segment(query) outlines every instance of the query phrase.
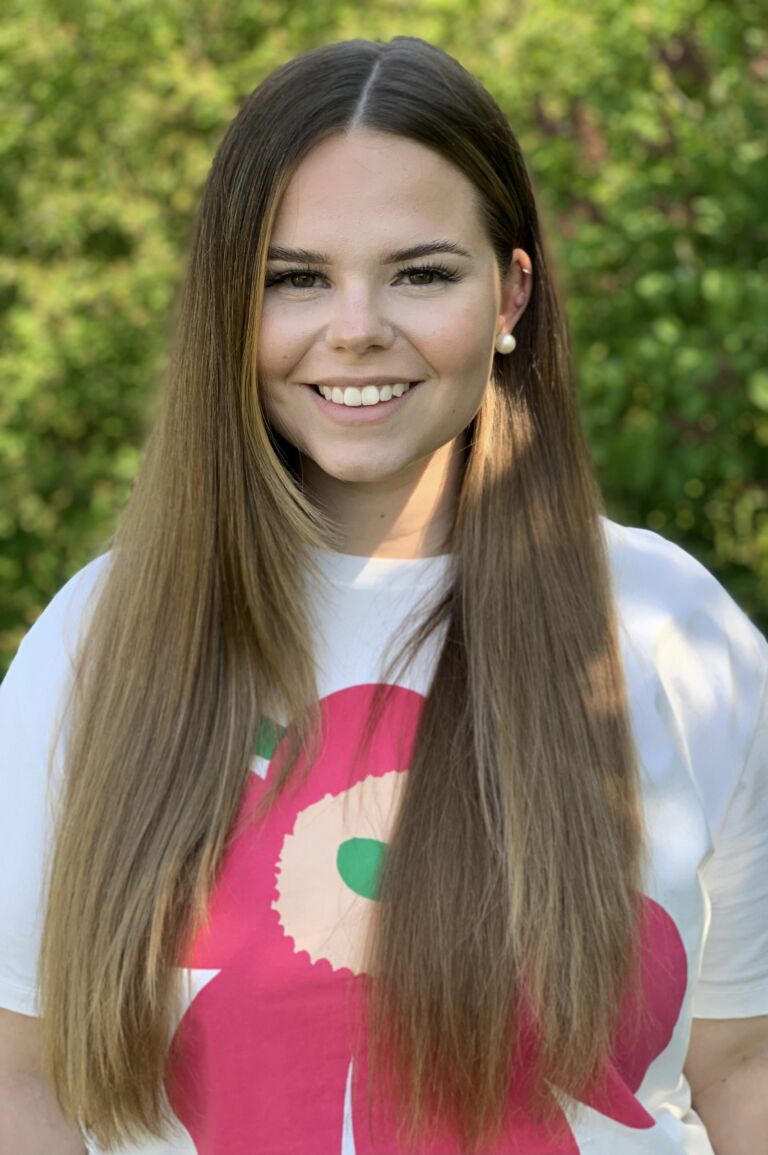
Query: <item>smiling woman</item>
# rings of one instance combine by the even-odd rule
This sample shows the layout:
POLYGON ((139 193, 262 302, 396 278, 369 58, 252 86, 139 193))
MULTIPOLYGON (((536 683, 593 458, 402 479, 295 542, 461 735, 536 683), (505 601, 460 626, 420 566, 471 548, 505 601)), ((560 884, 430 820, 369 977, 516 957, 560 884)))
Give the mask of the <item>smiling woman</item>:
POLYGON ((285 62, 252 91, 223 137, 201 197, 160 414, 115 539, 59 592, 28 633, 0 688, 0 1004, 0 1149, 78 1149, 140 1155, 713 1155, 698 1099, 717 1129, 716 1155, 753 1153, 768 1096, 713 1093, 746 1069, 753 1090, 768 1000, 768 644, 713 576, 687 553, 654 533, 609 521, 581 427, 564 316, 520 145, 494 98, 446 52, 414 37, 329 44, 285 62), (694 1029, 702 1021, 752 1021, 752 1031, 694 1029), (44 1126, 54 1095, 59 1109, 55 1145, 44 1126), (740 1103, 727 1131, 721 1109, 740 1103))
POLYGON ((478 208, 475 185, 452 162, 422 144, 388 133, 360 130, 321 141, 298 166, 281 200, 275 222, 258 341, 258 369, 265 412, 271 428, 298 451, 305 487, 343 529, 342 550, 352 554, 401 557, 435 554, 447 549, 465 446, 464 434, 480 408, 492 368, 495 337, 511 331, 523 313, 531 292, 531 257, 520 247, 511 247, 503 276, 478 208), (296 382, 326 383, 332 392, 323 401, 296 386, 296 382), (373 381, 402 382, 406 391, 381 396, 373 381), (307 265, 278 272, 278 266, 300 260, 307 265), (444 239, 430 239, 438 222, 444 239), (400 237, 413 243, 394 248, 400 237), (421 264, 403 264, 421 255, 421 264))

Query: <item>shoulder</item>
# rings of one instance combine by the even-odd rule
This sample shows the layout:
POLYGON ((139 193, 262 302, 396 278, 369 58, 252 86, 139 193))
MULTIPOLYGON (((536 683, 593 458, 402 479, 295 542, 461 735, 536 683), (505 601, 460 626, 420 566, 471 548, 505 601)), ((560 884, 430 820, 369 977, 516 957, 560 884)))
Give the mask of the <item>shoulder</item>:
POLYGON ((111 555, 110 551, 94 559, 74 573, 50 600, 23 638, 0 685, 0 717, 7 740, 2 750, 18 749, 24 741, 30 752, 41 756, 56 714, 65 706, 64 695, 71 683, 74 655, 81 632, 88 622, 103 578, 106 574, 111 555))
POLYGON ((685 615, 694 610, 721 615, 724 624, 734 626, 738 617, 746 617, 717 578, 692 554, 672 541, 649 529, 621 525, 606 518, 601 518, 617 585, 622 594, 657 606, 665 612, 685 615))
POLYGON ((653 531, 638 527, 627 527, 602 518, 610 558, 615 592, 623 624, 638 642, 643 636, 653 643, 657 654, 664 647, 665 639, 674 636, 688 645, 716 671, 721 663, 728 665, 735 676, 762 684, 768 673, 768 643, 760 631, 716 577, 688 551, 653 531))
POLYGON ((675 728, 714 827, 718 825, 758 732, 764 727, 768 676, 768 641, 715 576, 688 551, 648 529, 622 526, 602 518, 610 558, 616 599, 629 671, 628 688, 631 695, 639 677, 654 685, 657 707, 675 728))
POLYGON ((31 669, 38 675, 51 666, 64 668, 71 663, 79 635, 88 620, 113 553, 107 551, 76 571, 54 595, 22 639, 7 676, 31 669))

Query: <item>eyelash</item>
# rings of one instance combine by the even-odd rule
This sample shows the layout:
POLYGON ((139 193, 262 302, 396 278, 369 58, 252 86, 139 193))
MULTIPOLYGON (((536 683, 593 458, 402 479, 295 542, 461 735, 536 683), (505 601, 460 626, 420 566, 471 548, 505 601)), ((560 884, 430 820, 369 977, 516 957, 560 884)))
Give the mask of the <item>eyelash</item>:
MULTIPOLYGON (((461 279, 461 275, 443 265, 437 265, 428 266, 411 266, 402 268, 397 271, 397 275, 412 275, 422 273, 436 273, 444 280, 448 282, 454 282, 461 279)), ((295 275, 306 276, 315 276, 319 277, 323 275, 319 270, 308 267, 290 269, 283 274, 267 279, 265 287, 286 283, 290 277, 295 275)), ((298 291, 311 289, 311 286, 301 286, 298 291)), ((430 283, 420 286, 410 286, 413 287, 434 287, 430 283)), ((288 286, 295 289, 297 286, 288 286)))

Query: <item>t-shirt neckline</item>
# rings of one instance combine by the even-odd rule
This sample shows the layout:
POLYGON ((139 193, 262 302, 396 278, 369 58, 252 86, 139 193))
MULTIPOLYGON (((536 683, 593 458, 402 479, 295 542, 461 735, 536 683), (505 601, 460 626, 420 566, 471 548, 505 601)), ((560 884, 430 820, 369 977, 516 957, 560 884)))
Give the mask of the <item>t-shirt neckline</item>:
POLYGON ((310 552, 317 560, 323 572, 333 584, 355 588, 386 586, 396 586, 400 588, 422 587, 431 589, 439 577, 445 573, 452 557, 451 553, 415 558, 394 558, 346 554, 331 550, 310 548, 310 552))

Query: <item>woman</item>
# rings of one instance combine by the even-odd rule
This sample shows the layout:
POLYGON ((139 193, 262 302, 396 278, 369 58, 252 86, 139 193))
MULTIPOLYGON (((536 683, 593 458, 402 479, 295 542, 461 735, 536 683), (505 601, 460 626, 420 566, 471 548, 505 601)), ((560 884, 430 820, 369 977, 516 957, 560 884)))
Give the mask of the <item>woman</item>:
MULTIPOLYGON (((388 43, 355 40, 317 48, 277 68, 250 96, 223 138, 201 200, 161 412, 113 547, 74 575, 29 631, 2 686, 3 870, 0 977, 6 1055, 13 1037, 43 1049, 27 1084, 50 1087, 60 1149, 214 1155, 273 1153, 695 1153, 744 1150, 750 1123, 730 1116, 718 1076, 767 1045, 768 1003, 766 641, 709 572, 670 541, 608 520, 580 427, 564 321, 520 148, 495 101, 456 61, 425 41, 400 36, 388 43)), ((38 1143, 38 1113, 17 1107, 19 1133, 38 1143)))

